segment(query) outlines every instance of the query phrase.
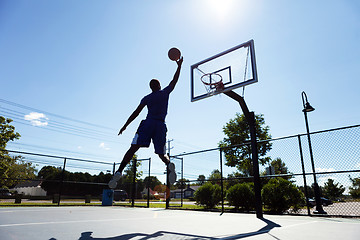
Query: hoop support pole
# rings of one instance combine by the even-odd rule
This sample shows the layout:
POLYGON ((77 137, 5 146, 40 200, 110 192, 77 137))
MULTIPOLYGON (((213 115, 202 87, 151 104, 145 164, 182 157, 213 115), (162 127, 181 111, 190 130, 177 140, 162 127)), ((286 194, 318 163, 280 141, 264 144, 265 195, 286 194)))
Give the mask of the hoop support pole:
POLYGON ((257 145, 256 133, 255 116, 254 112, 250 112, 243 97, 242 97, 233 91, 227 91, 229 92, 224 92, 224 94, 235 100, 239 103, 242 110, 248 122, 250 129, 251 143, 252 155, 253 169, 254 179, 255 201, 255 206, 256 214, 257 218, 262 219, 263 217, 262 205, 261 194, 261 188, 259 170, 258 154, 257 145))

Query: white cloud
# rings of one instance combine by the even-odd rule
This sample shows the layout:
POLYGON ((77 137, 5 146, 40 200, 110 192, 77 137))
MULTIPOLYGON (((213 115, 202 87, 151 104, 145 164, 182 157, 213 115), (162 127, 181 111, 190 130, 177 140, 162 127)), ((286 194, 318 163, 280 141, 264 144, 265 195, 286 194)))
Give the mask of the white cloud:
POLYGON ((24 116, 24 119, 28 121, 30 121, 33 126, 46 126, 48 125, 48 121, 46 120, 50 120, 46 117, 46 115, 42 113, 32 112, 29 114, 24 116))
POLYGON ((105 146, 105 143, 100 143, 99 148, 101 148, 107 151, 111 149, 110 148, 105 146))

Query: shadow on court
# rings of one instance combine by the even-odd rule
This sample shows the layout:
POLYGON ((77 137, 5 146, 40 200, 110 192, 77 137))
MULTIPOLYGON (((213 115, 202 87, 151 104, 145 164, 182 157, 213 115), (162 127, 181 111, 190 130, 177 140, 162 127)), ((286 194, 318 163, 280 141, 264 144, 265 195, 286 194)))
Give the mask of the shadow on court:
MULTIPOLYGON (((269 220, 264 218, 260 219, 267 224, 267 225, 257 231, 239 234, 237 235, 220 238, 203 236, 196 235, 164 231, 159 231, 152 234, 134 233, 126 234, 119 236, 103 238, 92 237, 93 232, 89 231, 87 232, 83 232, 78 240, 127 240, 135 238, 142 240, 150 239, 163 238, 171 239, 175 238, 188 239, 206 240, 215 239, 229 239, 227 240, 235 239, 239 239, 243 238, 262 234, 267 233, 276 227, 280 227, 282 226, 269 220)), ((54 237, 48 240, 56 240, 54 237)))

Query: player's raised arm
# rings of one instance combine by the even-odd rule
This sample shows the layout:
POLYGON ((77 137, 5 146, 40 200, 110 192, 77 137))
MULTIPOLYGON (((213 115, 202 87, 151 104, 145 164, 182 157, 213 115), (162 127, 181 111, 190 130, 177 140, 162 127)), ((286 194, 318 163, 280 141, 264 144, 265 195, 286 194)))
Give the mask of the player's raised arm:
POLYGON ((124 125, 120 130, 118 134, 118 135, 122 134, 122 133, 126 128, 140 113, 145 106, 145 105, 140 103, 136 109, 130 116, 124 125))
POLYGON ((176 62, 178 66, 173 78, 169 85, 171 89, 171 91, 174 89, 178 81, 180 74, 181 67, 183 62, 183 57, 180 58, 180 59, 176 61, 176 62))

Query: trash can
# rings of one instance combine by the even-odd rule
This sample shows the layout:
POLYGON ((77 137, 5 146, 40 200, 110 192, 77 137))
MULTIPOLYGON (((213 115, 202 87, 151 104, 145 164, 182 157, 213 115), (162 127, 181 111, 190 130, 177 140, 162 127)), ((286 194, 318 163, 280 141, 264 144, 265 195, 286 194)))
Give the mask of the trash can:
POLYGON ((53 197, 53 202, 51 203, 55 203, 53 204, 58 203, 59 203, 60 199, 60 195, 58 194, 54 194, 53 197))
POLYGON ((22 198, 22 194, 16 194, 15 197, 15 204, 21 204, 22 198))
POLYGON ((113 193, 114 191, 110 189, 105 189, 103 190, 102 199, 102 206, 112 206, 113 202, 113 193))
POLYGON ((85 203, 91 203, 91 195, 85 195, 85 203))

